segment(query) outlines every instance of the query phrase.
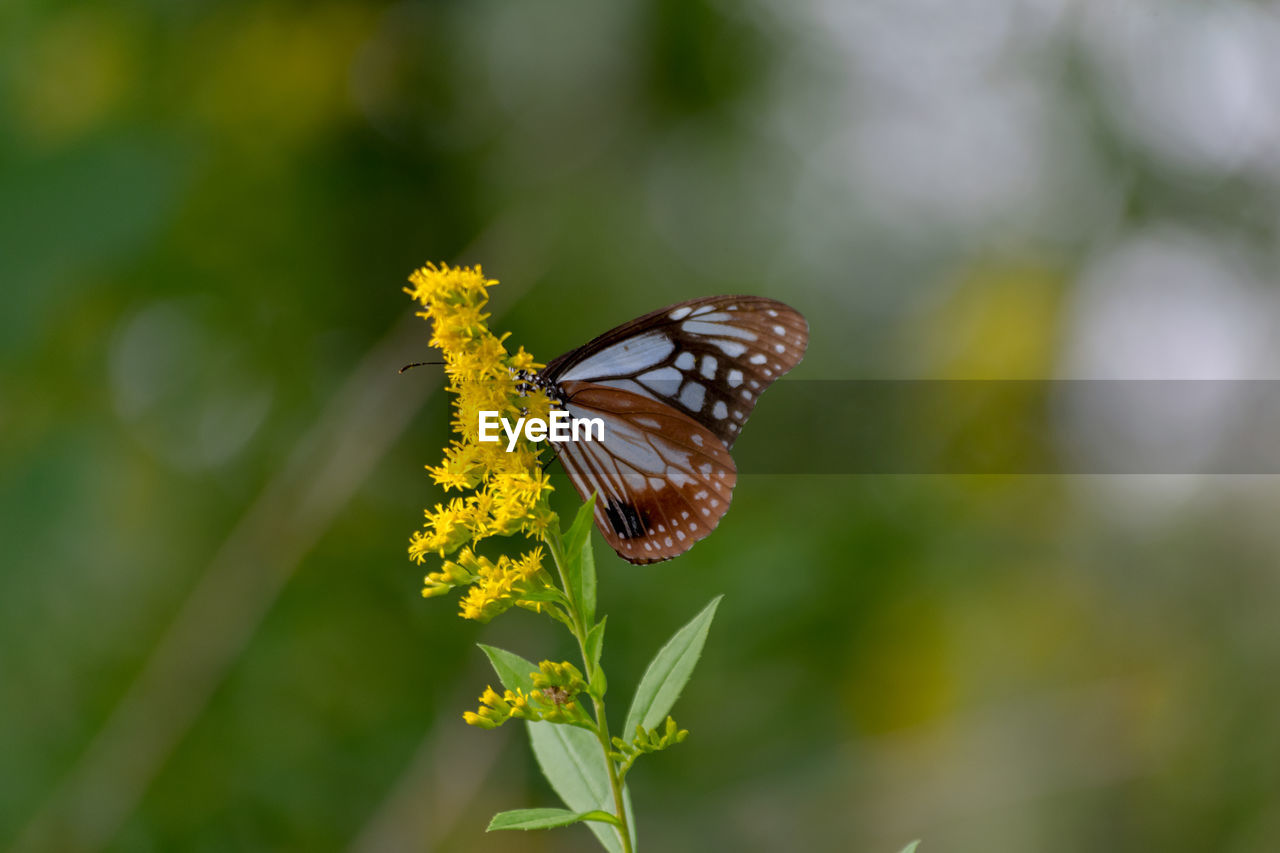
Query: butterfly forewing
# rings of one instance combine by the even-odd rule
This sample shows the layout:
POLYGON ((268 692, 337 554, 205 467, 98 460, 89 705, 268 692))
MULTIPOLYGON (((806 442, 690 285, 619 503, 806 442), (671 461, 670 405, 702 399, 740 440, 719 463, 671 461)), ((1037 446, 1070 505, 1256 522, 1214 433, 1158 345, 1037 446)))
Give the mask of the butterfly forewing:
POLYGON ((764 389, 800 362, 808 344, 808 324, 798 312, 777 300, 750 296, 713 296, 683 302, 637 318, 552 361, 540 374, 546 381, 562 385, 572 382, 589 382, 631 392, 665 404, 685 414, 719 438, 730 449, 764 389))
POLYGON ((632 563, 647 563, 668 559, 685 551, 712 531, 728 508, 736 478, 736 467, 727 449, 715 434, 688 416, 659 401, 624 389, 579 381, 564 381, 559 386, 565 397, 564 407, 575 418, 600 418, 604 420, 604 441, 572 441, 560 445, 559 457, 577 491, 583 499, 596 492, 595 521, 611 547, 632 563))

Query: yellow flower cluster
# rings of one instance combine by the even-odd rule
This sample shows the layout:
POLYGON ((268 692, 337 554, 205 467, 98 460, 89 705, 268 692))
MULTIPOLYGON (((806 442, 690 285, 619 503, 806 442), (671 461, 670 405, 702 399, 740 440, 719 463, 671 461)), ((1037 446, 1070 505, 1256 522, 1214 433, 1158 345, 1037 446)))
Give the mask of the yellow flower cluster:
POLYGON ((471 547, 463 548, 456 561, 446 560, 441 569, 426 576, 423 592, 424 597, 443 595, 459 585, 472 584, 461 603, 461 615, 465 618, 486 622, 515 604, 537 611, 541 610, 541 601, 535 600, 540 593, 553 587, 552 581, 542 566, 542 548, 536 548, 515 561, 502 554, 495 563, 488 558, 476 555, 471 547))
POLYGON ((582 673, 570 662, 557 663, 545 660, 539 664, 539 671, 531 674, 533 686, 539 690, 548 691, 554 691, 558 694, 575 695, 586 689, 587 685, 582 673))
POLYGON ((480 704, 478 711, 464 711, 464 719, 467 724, 487 729, 497 728, 512 717, 527 719, 532 717, 529 707, 529 696, 522 690, 512 691, 507 689, 503 694, 499 694, 489 685, 479 698, 480 704))
POLYGON ((512 718, 582 725, 590 725, 590 720, 574 698, 587 687, 581 672, 568 662, 556 663, 543 660, 539 665, 540 671, 532 674, 535 689, 531 694, 519 689, 498 694, 490 685, 479 698, 480 706, 476 712, 464 712, 464 720, 468 724, 488 729, 496 728, 512 718))
MULTIPOLYGON (((498 411, 502 417, 548 416, 550 404, 544 394, 519 387, 516 372, 541 368, 523 348, 509 355, 502 338, 491 333, 487 324, 488 287, 498 282, 486 279, 480 268, 429 264, 410 275, 411 287, 404 290, 424 308, 418 314, 432 323, 431 344, 442 351, 454 409, 452 424, 455 436, 439 466, 427 466, 435 482, 446 489, 471 492, 427 510, 424 528, 412 535, 408 554, 420 565, 431 555, 445 557, 463 546, 496 535, 523 534, 532 538, 541 538, 558 522, 547 501, 552 488, 534 447, 522 441, 509 453, 504 442, 479 442, 477 417, 482 410, 498 411)), ((536 549, 515 562, 503 556, 496 564, 478 557, 468 548, 462 557, 427 576, 423 595, 434 596, 466 582, 475 584, 463 601, 462 617, 485 620, 521 601, 520 594, 541 587, 541 551, 536 549)))

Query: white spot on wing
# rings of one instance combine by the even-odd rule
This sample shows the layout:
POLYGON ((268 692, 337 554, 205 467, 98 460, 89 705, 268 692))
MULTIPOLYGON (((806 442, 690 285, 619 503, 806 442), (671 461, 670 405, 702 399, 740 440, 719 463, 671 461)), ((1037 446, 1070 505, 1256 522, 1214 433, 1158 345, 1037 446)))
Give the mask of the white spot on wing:
POLYGON ((785 335, 786 329, 781 325, 774 325, 773 330, 776 334, 781 336, 785 335))
POLYGON ((700 370, 703 377, 709 379, 713 379, 716 372, 717 362, 715 358, 709 355, 704 355, 702 359, 700 370))
POLYGON ((668 467, 666 470, 666 476, 668 480, 678 488, 685 485, 695 482, 685 471, 675 467, 668 467))
POLYGON ((687 316, 691 312, 691 308, 687 306, 682 306, 676 308, 669 313, 669 318, 673 320, 680 320, 687 316))
POLYGON ((680 326, 685 333, 709 336, 717 336, 735 338, 751 341, 757 340, 757 335, 750 330, 727 324, 688 320, 680 326))
POLYGON ((652 331, 609 346, 590 356, 571 368, 559 377, 560 381, 584 380, 589 381, 599 377, 638 373, 665 360, 675 348, 673 341, 663 332, 652 331))
POLYGON ((720 340, 715 340, 714 343, 727 355, 732 358, 737 358, 746 352, 746 346, 736 341, 720 340))
POLYGON ((728 372, 727 381, 730 387, 737 387, 743 382, 743 373, 739 370, 733 369, 728 372))
POLYGON ((700 411, 703 405, 705 397, 705 387, 698 382, 688 381, 681 390, 679 396, 679 400, 680 404, 691 411, 700 411))
POLYGON ((669 442, 664 438, 656 441, 656 447, 662 457, 667 463, 687 467, 689 462, 689 452, 683 448, 679 448, 669 442))
POLYGON ((694 444, 700 447, 704 445, 704 441, 701 435, 697 433, 691 434, 691 438, 694 444))
POLYGON ((686 351, 680 353, 675 362, 676 367, 682 370, 689 370, 694 366, 695 360, 693 353, 686 351))
POLYGON ((664 394, 670 394, 678 385, 682 378, 681 372, 673 367, 664 367, 659 369, 646 372, 638 377, 639 381, 652 389, 664 394))
POLYGON ((758 365, 764 364, 767 359, 765 355, 758 353, 751 355, 749 360, 751 364, 758 365))
POLYGON ((713 409, 713 416, 718 419, 722 419, 727 416, 728 410, 724 401, 717 401, 713 409))

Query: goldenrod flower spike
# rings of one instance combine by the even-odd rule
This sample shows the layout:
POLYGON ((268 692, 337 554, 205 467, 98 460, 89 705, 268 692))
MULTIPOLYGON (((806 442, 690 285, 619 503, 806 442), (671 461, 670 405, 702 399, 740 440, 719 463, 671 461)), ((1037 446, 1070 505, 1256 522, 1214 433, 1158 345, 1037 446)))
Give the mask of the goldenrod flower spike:
MULTIPOLYGON (((443 558, 466 545, 473 546, 489 536, 522 534, 540 540, 558 522, 547 501, 553 486, 542 469, 539 451, 522 441, 512 453, 499 443, 478 442, 478 415, 481 410, 495 410, 507 417, 548 412, 550 404, 543 394, 518 388, 514 373, 542 367, 522 348, 510 355, 504 344, 505 336, 496 336, 487 326, 488 287, 498 282, 485 278, 479 266, 472 268, 430 264, 412 273, 407 291, 424 309, 417 313, 432 323, 431 344, 441 350, 453 400, 455 436, 439 465, 426 467, 434 481, 447 491, 470 492, 426 511, 424 527, 411 536, 409 556, 421 565, 431 556, 443 558)), ((429 597, 444 594, 458 585, 473 584, 462 603, 461 615, 484 622, 515 604, 540 605, 524 598, 551 585, 541 566, 542 550, 536 549, 515 562, 504 556, 496 564, 483 560, 470 567, 464 558, 426 576, 422 595, 429 597)))

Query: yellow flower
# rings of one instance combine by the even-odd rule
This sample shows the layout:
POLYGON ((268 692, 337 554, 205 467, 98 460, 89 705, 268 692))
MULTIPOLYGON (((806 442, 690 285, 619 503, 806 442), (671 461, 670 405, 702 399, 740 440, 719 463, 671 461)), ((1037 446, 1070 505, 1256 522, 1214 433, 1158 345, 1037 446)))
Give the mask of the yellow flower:
POLYGON ((570 696, 574 695, 586 689, 586 683, 581 672, 571 662, 556 663, 545 659, 539 665, 539 671, 531 674, 534 687, 542 690, 554 688, 562 690, 570 696))
MULTIPOLYGON (((462 554, 458 563, 473 574, 472 586, 462 600, 460 614, 464 618, 486 622, 517 604, 539 610, 541 602, 529 598, 554 587, 549 576, 542 568, 542 548, 536 548, 515 562, 503 554, 496 563, 484 557, 478 557, 468 548, 462 554)), ((428 575, 429 585, 434 575, 428 575)))
MULTIPOLYGON (((404 289, 424 309, 417 313, 432 323, 431 343, 442 351, 449 391, 454 395, 452 426, 455 435, 439 464, 425 467, 435 483, 447 491, 467 493, 427 510, 423 529, 411 534, 409 557, 419 564, 434 556, 442 558, 491 536, 520 534, 541 540, 558 521, 548 502, 552 486, 542 467, 539 449, 523 440, 509 453, 504 442, 479 442, 478 429, 479 411, 497 411, 500 417, 548 417, 551 403, 544 394, 521 387, 517 375, 542 367, 522 347, 510 355, 505 346, 506 335, 496 336, 487 326, 488 287, 498 282, 485 278, 479 266, 471 268, 429 264, 410 275, 411 287, 404 289)), ((458 560, 425 577, 423 596, 440 595, 461 584, 474 584, 462 601, 462 616, 485 621, 516 604, 540 610, 542 603, 525 598, 550 584, 541 567, 541 549, 535 549, 515 562, 504 556, 495 563, 476 557, 469 547, 458 560)))
POLYGON ((574 697, 587 687, 579 672, 572 664, 541 661, 538 672, 532 674, 535 690, 530 694, 521 689, 507 690, 500 695, 490 685, 479 698, 480 705, 476 711, 464 712, 464 719, 468 724, 488 729, 496 728, 512 718, 534 721, 540 720, 590 726, 590 720, 574 697))
POLYGON ((477 712, 464 712, 464 719, 468 724, 488 729, 496 728, 506 721, 512 714, 512 707, 508 697, 515 698, 511 691, 506 691, 505 697, 499 694, 489 685, 480 697, 480 706, 477 712))

